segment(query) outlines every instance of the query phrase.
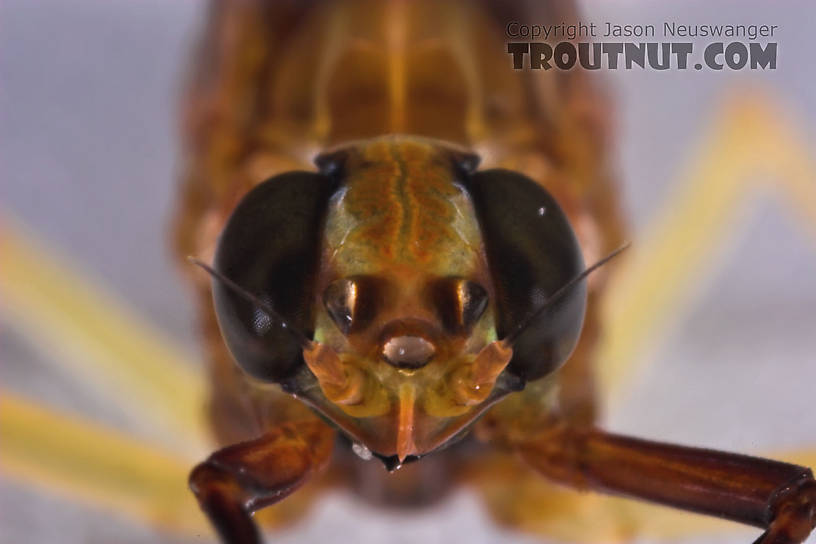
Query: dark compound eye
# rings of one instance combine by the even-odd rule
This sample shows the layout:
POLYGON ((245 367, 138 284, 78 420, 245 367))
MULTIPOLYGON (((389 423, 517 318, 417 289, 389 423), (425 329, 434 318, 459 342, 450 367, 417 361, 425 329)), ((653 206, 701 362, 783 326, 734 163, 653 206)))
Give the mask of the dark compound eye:
MULTIPOLYGON (((542 307, 549 297, 583 271, 584 267, 581 251, 574 233, 565 215, 553 197, 535 181, 515 172, 497 169, 473 173, 463 180, 473 201, 484 238, 488 260, 496 293, 495 307, 498 318, 498 333, 502 338, 517 330, 525 319, 542 307)), ((566 361, 576 345, 582 325, 586 303, 586 283, 581 282, 552 304, 521 332, 513 344, 514 354, 507 370, 525 380, 534 380, 551 372, 566 361)))
POLYGON ((488 304, 488 295, 486 290, 480 285, 464 278, 454 277, 440 279, 432 283, 429 290, 432 305, 436 308, 445 328, 452 333, 464 333, 470 330, 483 314, 488 304))
MULTIPOLYGON (((327 203, 335 187, 334 182, 321 174, 303 172, 290 172, 272 178, 251 190, 237 206, 220 237, 215 258, 215 268, 240 286, 268 304, 288 323, 307 334, 311 334, 313 329, 312 304, 320 239, 327 203)), ((230 352, 245 372, 260 380, 278 382, 293 374, 302 362, 301 348, 290 332, 275 324, 265 312, 218 281, 213 281, 213 293, 218 322, 230 352)))
POLYGON ((383 289, 382 282, 376 278, 369 276, 354 276, 346 278, 341 278, 330 283, 324 292, 323 301, 327 311, 332 319, 341 331, 347 335, 353 332, 365 329, 374 319, 383 289))

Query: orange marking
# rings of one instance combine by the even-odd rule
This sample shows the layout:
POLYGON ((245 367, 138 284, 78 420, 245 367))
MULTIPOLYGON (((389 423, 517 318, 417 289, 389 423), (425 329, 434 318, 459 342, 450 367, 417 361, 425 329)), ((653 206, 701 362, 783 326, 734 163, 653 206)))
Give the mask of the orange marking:
POLYGON ((405 6, 403 2, 394 2, 389 7, 386 25, 388 53, 388 62, 389 72, 388 76, 389 94, 391 99, 390 118, 390 128, 393 133, 405 132, 406 74, 405 60, 406 42, 406 19, 405 6))
POLYGON ((482 349, 474 362, 473 375, 475 384, 479 386, 490 386, 491 389, 499 375, 509 363, 512 357, 513 351, 512 347, 504 345, 502 341, 496 341, 489 344, 482 349))
POLYGON ((403 383, 399 389, 399 414, 396 449, 397 455, 401 462, 409 455, 415 451, 416 447, 413 436, 414 426, 415 404, 415 390, 413 385, 409 383, 403 383))
POLYGON ((380 262, 384 259, 413 262, 431 265, 450 254, 451 249, 470 244, 451 226, 456 217, 457 210, 450 200, 458 192, 451 182, 452 171, 442 158, 436 156, 437 150, 425 143, 381 139, 363 148, 360 155, 349 166, 349 211, 361 222, 345 243, 352 243, 371 252, 371 262, 380 262))
POLYGON ((338 356, 331 348, 321 343, 313 342, 311 349, 303 349, 303 356, 306 363, 321 383, 337 387, 343 387, 347 385, 348 377, 338 356))

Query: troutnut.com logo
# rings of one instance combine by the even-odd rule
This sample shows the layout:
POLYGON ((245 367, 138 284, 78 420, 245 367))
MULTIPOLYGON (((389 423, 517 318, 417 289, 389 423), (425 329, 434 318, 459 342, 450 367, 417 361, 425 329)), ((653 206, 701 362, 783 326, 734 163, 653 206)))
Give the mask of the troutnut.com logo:
POLYGON ((644 24, 587 23, 544 25, 533 25, 512 21, 505 26, 506 37, 513 41, 507 42, 507 53, 511 55, 514 69, 551 69, 568 70, 578 68, 590 70, 607 69, 651 69, 658 70, 679 69, 711 70, 776 69, 778 42, 764 40, 774 38, 779 31, 779 25, 683 24, 665 21, 662 25, 644 24), (622 41, 615 38, 654 38, 659 30, 668 41, 622 41), (600 41, 580 41, 581 38, 608 38, 600 41), (706 44, 695 40, 706 39, 706 44))

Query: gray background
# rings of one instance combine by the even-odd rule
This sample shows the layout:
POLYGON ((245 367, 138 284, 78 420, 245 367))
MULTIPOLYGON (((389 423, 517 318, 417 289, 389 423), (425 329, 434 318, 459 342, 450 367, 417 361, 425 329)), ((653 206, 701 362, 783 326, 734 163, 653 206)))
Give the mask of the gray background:
MULTIPOLYGON (((80 0, 76 2, 9 0, 0 3, 0 215, 11 213, 150 321, 196 351, 188 294, 170 260, 166 234, 175 196, 177 167, 176 106, 192 40, 204 17, 198 2, 80 0)), ((811 416, 816 344, 816 243, 779 200, 769 197, 747 214, 703 293, 644 370, 628 386, 622 401, 610 407, 607 422, 612 429, 649 437, 748 452, 816 444, 816 418, 811 416)), ((659 24, 663 22, 779 24, 780 69, 767 73, 615 71, 603 74, 616 101, 618 163, 634 244, 672 189, 679 170, 688 161, 705 126, 729 90, 761 83, 793 112, 811 139, 816 125, 816 72, 813 67, 811 26, 816 10, 810 2, 691 2, 671 5, 639 1, 583 2, 587 20, 659 24)), ((460 493, 435 511, 408 518, 374 511, 341 494, 319 504, 309 521, 280 536, 283 542, 319 542, 329 535, 345 542, 461 542, 533 541, 491 526, 475 497, 460 493)), ((0 542, 151 542, 169 537, 0 478, 0 542)), ((2 385, 100 420, 127 426, 128 415, 113 414, 83 395, 82 384, 49 369, 13 337, 0 332, 2 385)), ((744 542, 755 535, 748 531, 715 541, 744 542)))

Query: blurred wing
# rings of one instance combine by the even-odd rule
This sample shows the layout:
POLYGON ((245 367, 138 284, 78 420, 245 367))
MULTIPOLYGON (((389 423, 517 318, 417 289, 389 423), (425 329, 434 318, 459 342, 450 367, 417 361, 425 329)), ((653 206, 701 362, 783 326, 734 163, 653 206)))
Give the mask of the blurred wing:
POLYGON ((623 392, 622 387, 657 348, 660 342, 700 296, 706 277, 712 276, 713 257, 731 233, 735 216, 753 199, 760 197, 759 184, 787 200, 788 207, 798 213, 805 228, 816 238, 816 164, 804 143, 809 141, 797 128, 788 112, 778 111, 779 98, 770 95, 743 91, 733 93, 723 101, 725 105, 701 142, 695 157, 683 173, 676 192, 672 194, 618 266, 606 291, 605 310, 605 333, 598 364, 604 399, 613 405, 623 392))
POLYGON ((44 355, 43 360, 80 381, 88 391, 113 406, 125 407, 145 420, 143 426, 152 440, 177 450, 198 456, 206 451, 206 429, 203 409, 206 387, 192 356, 151 327, 119 301, 55 256, 55 251, 28 235, 7 215, 0 224, 0 295, 3 327, 20 336, 30 348, 44 355))
POLYGON ((0 448, 0 468, 5 475, 16 481, 37 486, 73 501, 78 500, 94 507, 163 529, 191 534, 207 532, 206 520, 199 514, 197 505, 186 484, 187 476, 193 461, 177 453, 152 446, 134 437, 97 424, 61 414, 6 391, 0 391, 0 434, 3 438, 0 448))

